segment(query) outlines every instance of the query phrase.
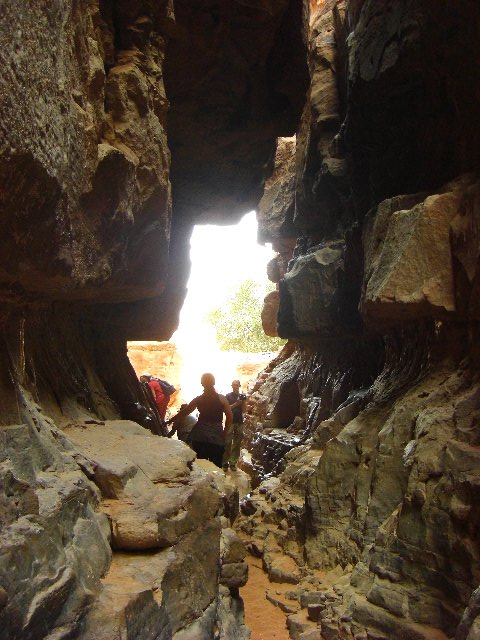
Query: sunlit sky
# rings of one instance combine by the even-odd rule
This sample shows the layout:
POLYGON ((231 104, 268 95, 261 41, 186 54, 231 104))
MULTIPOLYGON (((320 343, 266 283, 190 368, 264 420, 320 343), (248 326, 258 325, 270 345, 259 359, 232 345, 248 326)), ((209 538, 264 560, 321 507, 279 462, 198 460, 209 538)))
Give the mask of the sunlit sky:
POLYGON ((217 390, 222 391, 229 390, 229 382, 235 378, 235 358, 230 365, 221 355, 215 340, 215 332, 205 319, 207 312, 213 308, 223 305, 243 281, 250 279, 261 282, 266 280, 266 266, 274 254, 270 246, 257 245, 257 225, 254 211, 243 217, 238 224, 230 226, 201 225, 195 227, 191 239, 191 249, 190 254, 192 266, 187 296, 181 312, 179 329, 175 332, 171 339, 182 353, 185 368, 190 372, 189 378, 195 381, 191 389, 184 389, 186 396, 195 395, 201 391, 197 382, 202 372, 211 371, 217 378, 217 390))

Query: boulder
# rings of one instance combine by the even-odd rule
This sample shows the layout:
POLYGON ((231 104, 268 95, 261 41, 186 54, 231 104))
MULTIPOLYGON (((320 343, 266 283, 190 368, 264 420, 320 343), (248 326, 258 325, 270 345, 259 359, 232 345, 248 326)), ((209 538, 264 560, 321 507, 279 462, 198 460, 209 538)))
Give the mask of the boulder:
POLYGON ((204 521, 215 517, 219 509, 219 497, 209 478, 204 473, 191 471, 190 467, 196 454, 182 442, 152 435, 140 426, 127 421, 107 421, 102 425, 85 425, 66 429, 67 436, 91 462, 94 468, 93 479, 101 490, 104 498, 101 508, 111 522, 113 547, 117 549, 150 549, 171 546, 178 543, 179 539, 200 525, 204 521))
POLYGON ((2 490, 2 511, 0 515, 0 544, 2 551, 0 558, 0 635, 2 639, 45 637, 52 629, 70 631, 75 627, 101 589, 100 579, 108 569, 110 563, 109 528, 102 514, 96 513, 99 497, 98 489, 81 471, 71 455, 65 454, 58 442, 60 434, 49 420, 39 412, 35 404, 30 400, 25 416, 29 421, 23 424, 2 427, 0 434, 1 447, 0 462, 0 486, 2 490))
POLYGON ((399 197, 381 203, 368 219, 364 230, 365 265, 363 294, 360 307, 364 316, 368 321, 385 321, 401 323, 420 318, 442 318, 456 311, 450 237, 452 220, 457 216, 460 208, 461 190, 453 184, 447 192, 429 196, 424 199, 420 196, 399 197))

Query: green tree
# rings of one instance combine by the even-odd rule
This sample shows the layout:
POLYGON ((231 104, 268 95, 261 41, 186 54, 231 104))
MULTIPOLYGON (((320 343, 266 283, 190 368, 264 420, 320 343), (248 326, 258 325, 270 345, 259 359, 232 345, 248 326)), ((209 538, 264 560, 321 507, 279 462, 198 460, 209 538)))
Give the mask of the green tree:
POLYGON ((228 298, 224 306, 215 308, 207 313, 206 319, 213 325, 217 335, 217 340, 222 350, 233 350, 251 353, 276 351, 286 343, 284 339, 267 337, 262 329, 261 314, 263 299, 267 293, 275 288, 272 283, 260 284, 252 280, 246 280, 241 284, 233 295, 228 298))

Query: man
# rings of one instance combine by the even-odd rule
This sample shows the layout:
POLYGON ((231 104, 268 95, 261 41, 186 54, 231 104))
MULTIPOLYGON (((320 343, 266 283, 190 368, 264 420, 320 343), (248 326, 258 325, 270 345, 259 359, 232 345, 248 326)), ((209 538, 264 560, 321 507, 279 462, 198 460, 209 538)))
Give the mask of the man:
POLYGON ((204 373, 201 377, 201 384, 204 390, 202 394, 196 397, 182 409, 170 420, 174 423, 173 432, 182 418, 198 408, 199 413, 197 423, 190 432, 189 443, 197 454, 198 458, 208 459, 216 465, 221 468, 224 449, 224 431, 228 431, 232 422, 232 412, 225 396, 217 393, 214 387, 216 378, 210 373, 204 373), (225 427, 223 427, 223 418, 225 414, 225 427))
POLYGON ((225 434, 225 449, 222 462, 222 466, 225 472, 229 468, 233 470, 235 469, 240 455, 240 451, 243 434, 243 427, 244 413, 246 409, 246 396, 240 392, 241 384, 239 380, 234 380, 231 385, 233 390, 225 396, 232 411, 233 418, 231 428, 225 434))
POLYGON ((165 416, 169 399, 163 391, 161 386, 159 382, 150 375, 152 374, 145 373, 140 376, 140 381, 147 384, 152 394, 158 409, 160 416, 163 422, 165 420, 165 416))

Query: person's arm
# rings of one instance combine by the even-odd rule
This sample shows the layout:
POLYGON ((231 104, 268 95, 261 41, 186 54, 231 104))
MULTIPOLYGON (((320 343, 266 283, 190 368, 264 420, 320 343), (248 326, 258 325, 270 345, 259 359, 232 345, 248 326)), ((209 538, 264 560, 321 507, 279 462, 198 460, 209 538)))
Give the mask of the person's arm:
POLYGON ((197 408, 197 404, 196 403, 197 399, 195 398, 187 405, 182 409, 180 409, 178 413, 168 421, 174 424, 174 429, 176 429, 176 425, 184 416, 188 415, 193 412, 193 410, 197 408))
POLYGON ((233 416, 231 408, 225 396, 221 395, 220 394, 220 398, 225 416, 225 421, 224 432, 227 432, 231 425, 232 424, 233 416))
POLYGON ((245 413, 247 404, 247 400, 245 396, 245 398, 240 398, 232 404, 230 406, 231 410, 237 407, 241 407, 242 414, 243 413, 245 413))
POLYGON ((247 397, 245 396, 241 401, 241 406, 242 414, 245 414, 247 406, 247 397))
POLYGON ((168 437, 172 437, 177 430, 178 424, 182 419, 185 415, 189 415, 196 407, 196 402, 197 398, 195 398, 187 405, 182 409, 179 410, 177 414, 168 420, 165 424, 169 424, 173 423, 173 428, 167 433, 168 437))

